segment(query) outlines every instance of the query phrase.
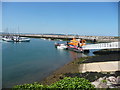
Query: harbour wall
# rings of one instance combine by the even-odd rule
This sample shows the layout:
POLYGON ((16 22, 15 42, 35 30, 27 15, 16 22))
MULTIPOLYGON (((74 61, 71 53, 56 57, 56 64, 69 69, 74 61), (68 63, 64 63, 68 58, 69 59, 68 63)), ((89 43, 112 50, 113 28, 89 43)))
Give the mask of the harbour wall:
MULTIPOLYGON (((20 35, 18 36, 25 37, 38 38, 49 38, 53 40, 55 39, 59 39, 70 40, 74 38, 79 39, 84 39, 90 41, 96 40, 98 42, 114 42, 119 40, 119 37, 109 36, 87 36, 73 35, 49 35, 45 34, 47 35, 43 34, 19 34, 20 35)), ((18 35, 18 34, 14 34, 14 35, 18 35)), ((6 34, 1 35, 3 36, 6 34)), ((12 35, 11 33, 10 35, 12 35)))

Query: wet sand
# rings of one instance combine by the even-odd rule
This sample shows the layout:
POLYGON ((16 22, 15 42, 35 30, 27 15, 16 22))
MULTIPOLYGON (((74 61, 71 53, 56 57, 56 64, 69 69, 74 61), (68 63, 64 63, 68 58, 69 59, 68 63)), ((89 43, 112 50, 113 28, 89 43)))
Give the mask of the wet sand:
POLYGON ((78 64, 75 64, 76 61, 78 61, 78 59, 75 60, 70 62, 71 63, 66 64, 60 68, 55 71, 50 75, 44 79, 43 79, 41 83, 44 84, 48 85, 53 83, 61 79, 63 79, 65 73, 73 73, 78 72, 78 64))

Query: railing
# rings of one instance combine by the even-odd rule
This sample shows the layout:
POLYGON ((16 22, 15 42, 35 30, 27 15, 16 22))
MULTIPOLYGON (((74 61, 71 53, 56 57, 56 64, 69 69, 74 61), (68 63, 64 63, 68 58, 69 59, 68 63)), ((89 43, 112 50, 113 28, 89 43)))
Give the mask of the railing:
POLYGON ((112 42, 110 43, 104 43, 94 44, 90 44, 83 46, 84 51, 86 49, 107 49, 120 48, 120 42, 112 42))

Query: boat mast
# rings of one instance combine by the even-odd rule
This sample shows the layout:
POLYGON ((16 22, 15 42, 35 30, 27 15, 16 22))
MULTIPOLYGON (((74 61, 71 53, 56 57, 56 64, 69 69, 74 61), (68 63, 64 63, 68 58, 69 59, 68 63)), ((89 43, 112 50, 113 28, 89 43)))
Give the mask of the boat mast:
POLYGON ((18 27, 18 31, 17 35, 19 36, 19 25, 18 27))

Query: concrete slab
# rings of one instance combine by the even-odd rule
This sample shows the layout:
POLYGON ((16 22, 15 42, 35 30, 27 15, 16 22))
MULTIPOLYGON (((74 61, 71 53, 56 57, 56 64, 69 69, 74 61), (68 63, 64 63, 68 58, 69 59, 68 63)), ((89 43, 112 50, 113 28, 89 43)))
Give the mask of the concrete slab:
POLYGON ((81 64, 78 69, 82 72, 86 72, 86 65, 85 64, 81 64))
POLYGON ((112 71, 116 71, 116 70, 112 65, 111 63, 103 63, 99 64, 100 67, 102 72, 107 72, 112 71))
POLYGON ((101 70, 98 64, 94 63, 92 64, 88 64, 86 65, 86 69, 87 71, 91 71, 92 70, 94 72, 100 72, 101 70))
POLYGON ((119 65, 118 65, 120 62, 120 61, 111 61, 107 62, 102 62, 92 63, 80 64, 79 68, 79 72, 107 72, 120 71, 119 65))
POLYGON ((120 68, 118 68, 119 66, 117 61, 116 63, 112 63, 113 67, 117 70, 120 70, 120 68), (117 64, 117 65, 116 66, 116 64, 117 64))

